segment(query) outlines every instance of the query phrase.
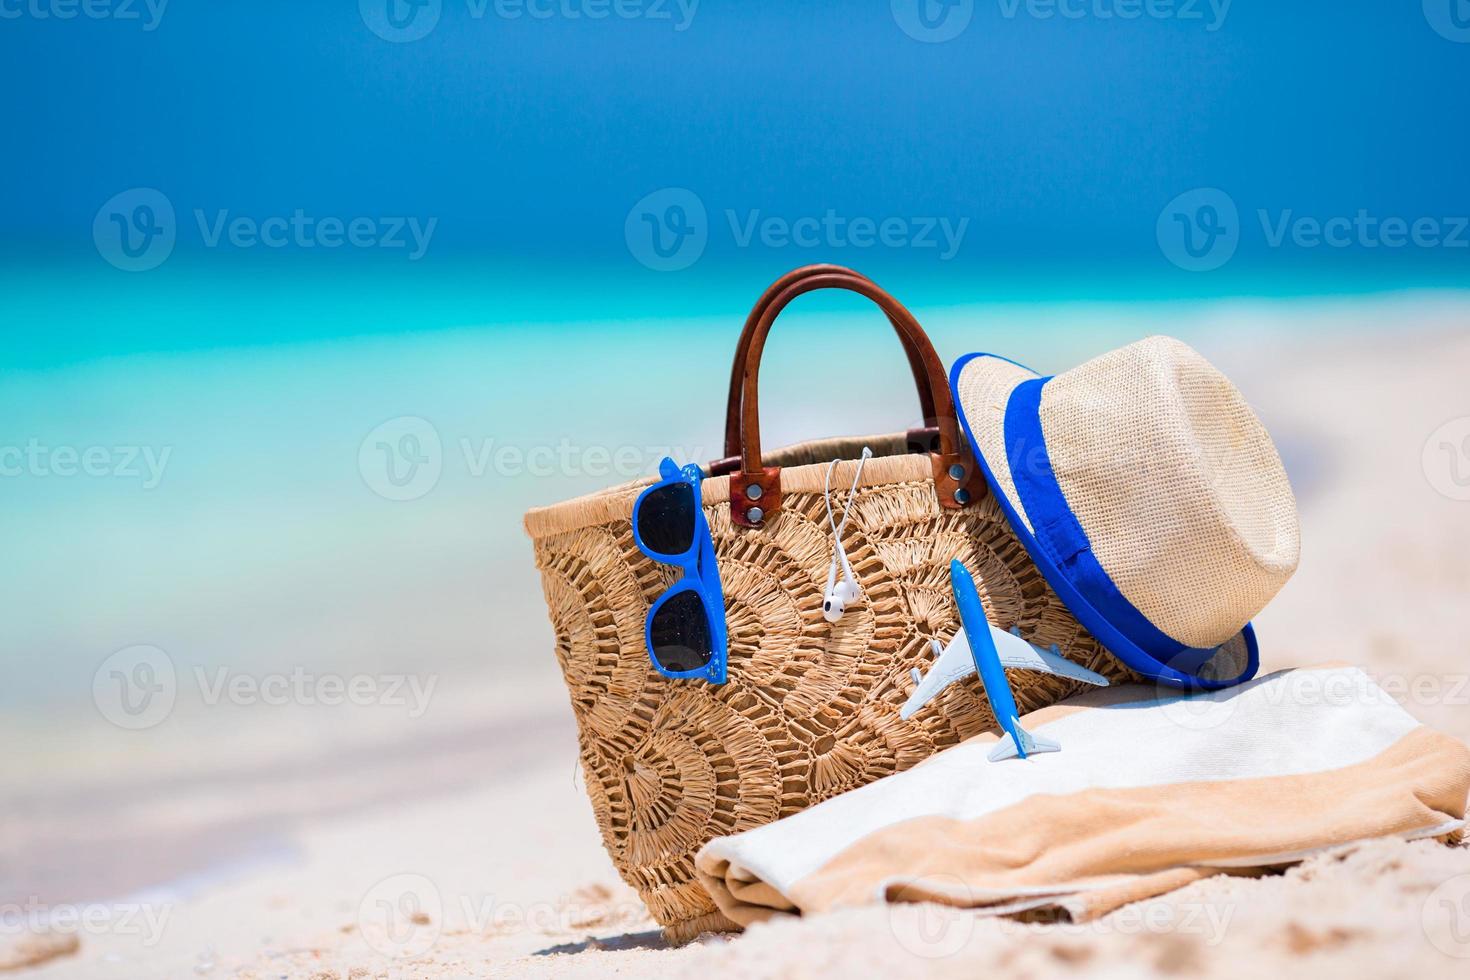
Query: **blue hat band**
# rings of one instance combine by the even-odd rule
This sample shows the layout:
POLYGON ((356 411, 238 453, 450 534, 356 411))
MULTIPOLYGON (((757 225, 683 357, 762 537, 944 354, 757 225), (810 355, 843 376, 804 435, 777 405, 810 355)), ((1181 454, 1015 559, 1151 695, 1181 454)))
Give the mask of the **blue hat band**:
POLYGON ((1006 405, 1003 431, 1010 474, 1039 548, 1054 567, 1117 631, 1152 659, 1187 674, 1196 674, 1217 650, 1192 648, 1165 634, 1124 596, 1093 553, 1090 540, 1067 502, 1054 473, 1040 419, 1040 402, 1043 388, 1050 377, 1025 380, 1013 390, 1006 405))

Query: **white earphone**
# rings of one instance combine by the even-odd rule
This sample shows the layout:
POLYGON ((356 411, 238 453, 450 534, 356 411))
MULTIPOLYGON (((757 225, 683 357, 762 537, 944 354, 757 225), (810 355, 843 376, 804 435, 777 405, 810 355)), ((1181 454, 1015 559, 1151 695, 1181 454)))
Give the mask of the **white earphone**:
POLYGON ((835 623, 839 621, 848 603, 855 601, 861 594, 842 542, 842 535, 848 519, 863 465, 872 455, 871 449, 864 446, 849 492, 849 496, 840 525, 834 518, 831 503, 831 479, 838 460, 833 460, 828 469, 824 493, 829 524, 832 528, 834 541, 834 552, 827 579, 823 603, 823 615, 828 622, 835 623), (838 580, 840 566, 842 578, 838 580))

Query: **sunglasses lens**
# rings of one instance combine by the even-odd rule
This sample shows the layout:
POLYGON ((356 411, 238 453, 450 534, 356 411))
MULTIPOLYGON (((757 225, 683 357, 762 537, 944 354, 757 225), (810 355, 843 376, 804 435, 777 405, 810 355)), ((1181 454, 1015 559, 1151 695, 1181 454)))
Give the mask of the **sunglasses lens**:
POLYGON ((703 602, 698 593, 686 590, 673 595, 660 606, 649 627, 649 646, 659 665, 668 671, 675 672, 698 670, 708 665, 712 657, 712 645, 709 620, 703 602))
POLYGON ((643 496, 637 516, 639 533, 645 546, 657 554, 676 556, 687 553, 693 544, 695 522, 693 488, 688 482, 678 482, 665 485, 652 490, 643 496))

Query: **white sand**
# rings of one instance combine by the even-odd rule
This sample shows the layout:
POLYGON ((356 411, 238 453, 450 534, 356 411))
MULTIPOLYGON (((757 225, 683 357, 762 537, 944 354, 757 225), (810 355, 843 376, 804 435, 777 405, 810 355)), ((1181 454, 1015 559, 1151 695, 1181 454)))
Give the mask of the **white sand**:
MULTIPOLYGON (((541 669, 512 688, 454 691, 428 732, 381 718, 366 719, 379 750, 348 749, 325 737, 293 752, 289 766, 247 733, 225 753, 232 775, 213 780, 198 766, 134 775, 136 792, 101 816, 76 795, 69 818, 43 811, 64 789, 13 815, 11 838, 78 848, 110 823, 109 849, 134 847, 165 861, 185 850, 222 860, 243 850, 252 861, 132 901, 165 920, 155 940, 134 924, 84 929, 77 949, 12 975, 42 978, 206 977, 297 978, 541 976, 817 977, 822 976, 1239 976, 1303 971, 1339 977, 1465 977, 1470 958, 1470 850, 1384 841, 1262 879, 1216 878, 1086 925, 1023 926, 922 906, 854 910, 669 949, 606 857, 574 769, 574 736, 555 674, 541 669), (378 900, 416 895, 420 924, 393 937, 372 924, 378 900)), ((1309 466, 1299 471, 1304 543, 1301 571, 1258 621, 1267 669, 1334 659, 1360 663, 1389 684, 1417 717, 1463 740, 1470 732, 1470 505, 1437 493, 1421 462, 1425 441, 1446 420, 1470 414, 1470 324, 1456 314, 1433 331, 1395 342, 1336 335, 1277 341, 1251 329, 1249 343, 1222 342, 1208 352, 1243 388, 1289 456, 1309 466)), ((0 941, 0 970, 26 940, 9 921, 0 941)))

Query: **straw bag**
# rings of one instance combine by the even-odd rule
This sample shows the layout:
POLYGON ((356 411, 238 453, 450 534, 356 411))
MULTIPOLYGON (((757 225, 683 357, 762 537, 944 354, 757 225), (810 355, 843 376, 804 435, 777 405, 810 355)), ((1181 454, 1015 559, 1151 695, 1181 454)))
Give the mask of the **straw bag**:
MULTIPOLYGON (((709 839, 759 826, 914 764, 995 724, 977 679, 954 685, 906 722, 897 710, 912 689, 911 668, 928 668, 931 638, 946 642, 959 626, 949 580, 949 561, 957 556, 973 569, 989 619, 1116 680, 1129 676, 1074 620, 1047 585, 1010 529, 960 437, 944 366, 912 314, 870 280, 840 266, 812 266, 783 276, 755 304, 736 348, 726 422, 726 458, 712 463, 701 487, 728 611, 728 682, 666 679, 651 666, 643 632, 648 607, 680 572, 645 558, 635 543, 629 522, 635 497, 650 478, 526 514, 556 639, 555 652, 570 691, 587 790, 608 853, 673 941, 731 927, 694 877, 694 855, 709 839), (762 345, 778 313, 800 293, 823 288, 849 289, 878 303, 899 335, 917 385, 926 428, 888 435, 813 441, 763 454, 759 436, 757 388, 762 345), (862 591, 837 624, 827 623, 821 609, 832 543, 823 491, 828 462, 837 459, 833 508, 844 507, 862 446, 876 453, 863 470, 843 542, 862 591)), ((1014 671, 1010 679, 1021 711, 1033 710, 1078 692, 1080 683, 1048 675, 1014 671)))

